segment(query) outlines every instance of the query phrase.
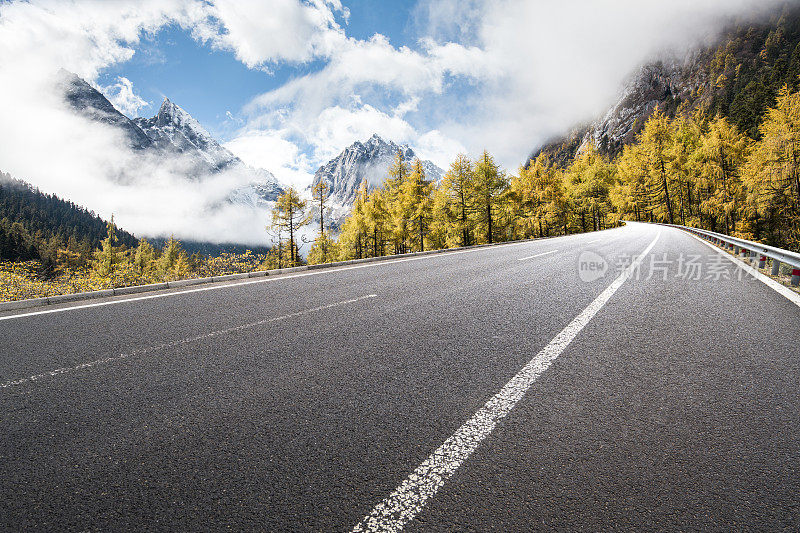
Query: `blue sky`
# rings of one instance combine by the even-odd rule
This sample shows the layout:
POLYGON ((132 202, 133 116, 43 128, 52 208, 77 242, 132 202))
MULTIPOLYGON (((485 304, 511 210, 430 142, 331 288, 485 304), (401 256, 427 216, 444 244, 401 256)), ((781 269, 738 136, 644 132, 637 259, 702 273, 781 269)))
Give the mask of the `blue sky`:
POLYGON ((154 0, 99 2, 88 0, 5 1, 0 7, 12 47, 31 39, 25 50, 36 60, 75 72, 100 88, 119 109, 129 115, 153 116, 165 96, 186 110, 247 164, 272 171, 281 182, 303 188, 309 184, 315 170, 349 145, 377 133, 396 142, 410 144, 420 156, 446 168, 459 152, 474 156, 487 149, 512 173, 538 145, 598 116, 614 102, 625 78, 638 66, 670 50, 689 47, 720 27, 727 17, 774 0, 676 0, 666 5, 656 0, 444 0, 367 1, 363 0, 154 0))
POLYGON ((102 90, 124 114, 153 116, 165 95, 186 110, 247 164, 272 172, 281 183, 305 189, 316 170, 351 144, 375 134, 409 146, 444 169, 460 152, 476 158, 485 148, 512 174, 541 143, 599 117, 616 102, 627 78, 646 62, 662 58, 676 59, 714 36, 731 18, 756 9, 768 10, 777 0, 509 0, 0 0, 0 168, 49 192, 56 193, 108 217, 113 212, 124 228, 146 235, 169 233, 204 240, 232 239, 251 243, 263 238, 264 212, 208 212, 207 205, 220 205, 240 178, 228 175, 212 180, 187 179, 185 168, 164 160, 145 161, 130 151, 118 131, 69 113, 55 78, 61 68, 75 73, 102 90))
MULTIPOLYGON (((91 80, 119 109, 130 116, 153 116, 165 96, 192 114, 221 142, 251 165, 269 169, 283 182, 305 187, 316 168, 351 143, 377 133, 389 139, 414 145, 419 153, 443 166, 466 147, 437 129, 438 121, 448 113, 461 113, 472 104, 469 95, 476 83, 468 50, 453 42, 447 59, 434 57, 441 43, 432 41, 426 0, 388 2, 279 0, 328 16, 327 20, 312 22, 309 50, 298 53, 294 44, 285 49, 273 43, 258 43, 261 35, 269 33, 269 28, 246 27, 242 20, 274 15, 261 1, 261 13, 246 13, 248 1, 224 0, 237 8, 221 7, 202 20, 187 21, 185 15, 138 33, 136 40, 120 43, 131 52, 129 58, 102 65, 91 80), (264 94, 278 98, 266 105, 253 105, 264 94), (385 77, 383 72, 398 72, 407 67, 409 82, 403 74, 385 77), (254 55, 249 39, 262 48, 254 55), (279 94, 295 84, 296 93, 279 94)), ((284 9, 287 25, 299 25, 298 34, 308 30, 284 9)), ((283 39, 292 40, 291 32, 283 39)))
MULTIPOLYGON (((149 117, 156 113, 164 97, 168 97, 190 113, 221 141, 228 141, 236 128, 225 113, 229 112, 241 120, 240 110, 257 95, 279 87, 293 77, 301 76, 320 69, 326 61, 318 59, 303 63, 271 65, 267 71, 249 68, 237 59, 231 51, 215 49, 194 39, 188 29, 172 24, 161 29, 153 35, 144 35, 131 60, 113 65, 102 72, 97 81, 102 86, 111 85, 118 76, 130 79, 138 95, 149 104, 139 108, 135 115, 149 117)), ((394 47, 417 46, 414 25, 416 0, 403 0, 384 2, 359 0, 344 2, 349 12, 347 19, 340 13, 335 17, 350 36, 357 39, 368 39, 377 33, 386 36, 394 47)))

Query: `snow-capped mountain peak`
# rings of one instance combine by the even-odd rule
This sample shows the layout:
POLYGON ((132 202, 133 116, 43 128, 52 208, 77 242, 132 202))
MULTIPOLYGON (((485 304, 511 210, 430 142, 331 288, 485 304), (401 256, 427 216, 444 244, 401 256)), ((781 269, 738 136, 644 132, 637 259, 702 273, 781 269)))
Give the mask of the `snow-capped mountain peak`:
POLYGON ((214 170, 221 170, 241 162, 233 154, 217 142, 205 128, 187 112, 177 105, 165 98, 157 114, 150 119, 140 118, 134 119, 134 123, 142 129, 158 148, 169 150, 176 150, 180 152, 196 152, 214 170))
POLYGON ((247 180, 249 185, 232 190, 229 197, 231 202, 258 206, 266 202, 274 201, 283 190, 273 175, 268 170, 251 168, 216 141, 210 133, 186 111, 165 97, 157 114, 150 118, 141 118, 130 119, 116 109, 103 94, 75 74, 62 70, 60 74, 60 84, 67 104, 75 111, 91 120, 101 122, 118 128, 126 135, 130 146, 139 153, 162 158, 165 163, 172 159, 179 159, 186 179, 201 181, 222 171, 234 172, 247 180))
POLYGON ((80 77, 61 68, 58 73, 59 87, 62 92, 67 103, 70 107, 88 119, 116 127, 124 133, 130 147, 136 150, 145 150, 153 147, 152 140, 131 120, 116 109, 101 93, 80 77))
MULTIPOLYGON (((386 141, 376 133, 365 141, 357 141, 345 149, 336 157, 318 169, 312 183, 312 187, 324 180, 330 187, 330 202, 333 209, 331 218, 336 225, 350 211, 362 182, 367 182, 368 190, 373 190, 381 186, 388 176, 388 171, 398 152, 402 152, 404 158, 409 164, 417 157, 414 151, 407 145, 399 145, 392 141, 386 141)), ((438 183, 445 173, 431 161, 425 160, 421 162, 427 178, 438 183)))
POLYGON ((213 140, 211 136, 199 122, 183 109, 165 97, 157 114, 151 120, 154 126, 161 128, 169 128, 180 131, 188 131, 193 132, 196 136, 205 140, 213 140))

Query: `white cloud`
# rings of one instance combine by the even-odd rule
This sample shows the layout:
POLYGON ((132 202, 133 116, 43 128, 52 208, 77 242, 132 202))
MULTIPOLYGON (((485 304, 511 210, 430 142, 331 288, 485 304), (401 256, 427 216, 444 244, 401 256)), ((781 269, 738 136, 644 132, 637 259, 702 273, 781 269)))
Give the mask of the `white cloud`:
MULTIPOLYGON (((128 151, 115 131, 69 113, 53 90, 53 75, 62 67, 95 84, 100 73, 131 58, 141 47, 140 39, 167 25, 178 25, 212 47, 229 51, 250 68, 268 69, 275 65, 319 61, 324 65, 257 97, 241 111, 226 115, 232 127, 242 129, 227 146, 252 165, 269 169, 284 181, 302 186, 318 166, 353 142, 375 133, 397 142, 409 142, 420 154, 445 168, 457 152, 490 149, 506 165, 514 169, 538 143, 600 113, 614 99, 622 81, 635 67, 668 49, 678 49, 711 36, 733 15, 774 4, 773 0, 573 0, 565 3, 546 0, 422 0, 416 12, 422 37, 416 46, 395 46, 379 33, 364 41, 348 36, 338 22, 350 16, 339 0, 153 0, 102 2, 93 0, 32 0, 0 3, 0 165, 8 172, 109 216, 112 210, 125 228, 140 233, 173 233, 185 237, 222 240, 260 239, 264 213, 222 209, 225 191, 243 181, 243 176, 225 175, 190 184, 182 177, 180 160, 166 165, 128 151)), ((105 91, 123 111, 133 114, 143 103, 128 80, 121 77, 105 91)))
POLYGON ((105 87, 100 87, 101 91, 115 107, 123 113, 129 116, 137 116, 139 109, 150 104, 134 93, 132 82, 128 79, 124 77, 117 77, 115 83, 105 87))
POLYGON ((356 140, 365 140, 375 133, 386 139, 390 139, 396 142, 406 142, 416 137, 416 131, 404 120, 399 116, 387 114, 369 105, 364 105, 357 108, 351 109, 335 106, 328 108, 321 112, 316 123, 310 130, 307 137, 308 141, 314 146, 314 155, 316 160, 323 162, 335 156, 356 140))
POLYGON ((420 98, 415 96, 397 105, 393 111, 394 115, 398 117, 402 117, 408 113, 418 110, 420 98))
POLYGON ((427 94, 439 94, 443 91, 447 75, 469 75, 481 78, 490 70, 483 53, 478 48, 467 48, 455 43, 440 46, 430 41, 424 41, 425 48, 421 53, 404 46, 395 49, 384 35, 376 34, 366 41, 349 38, 340 41, 326 66, 320 70, 292 80, 278 88, 255 98, 244 110, 255 116, 277 110, 293 109, 296 114, 307 120, 332 105, 339 104, 352 99, 353 95, 367 96, 374 92, 384 97, 398 96, 407 99, 427 94))
POLYGON ((446 171, 457 155, 468 152, 466 147, 456 140, 438 130, 431 130, 419 136, 413 144, 416 153, 422 159, 426 159, 431 161, 441 168, 446 171))
POLYGON ((220 49, 232 51, 238 59, 251 68, 261 67, 282 60, 296 62, 304 62, 318 56, 327 56, 335 43, 343 38, 343 33, 336 23, 334 12, 344 12, 340 2, 319 0, 309 3, 292 0, 271 0, 267 2, 255 0, 217 0, 206 6, 204 16, 193 28, 193 34, 199 39, 210 43, 220 49))
MULTIPOLYGON (((672 53, 678 54, 711 38, 734 16, 750 10, 767 9, 777 2, 769 0, 679 0, 665 3, 659 0, 574 0, 567 2, 516 0, 492 0, 463 2, 452 0, 431 0, 422 3, 417 14, 427 18, 429 35, 449 38, 460 38, 480 49, 481 61, 491 66, 491 70, 471 71, 472 62, 450 57, 446 59, 451 68, 474 78, 486 73, 477 90, 470 94, 472 111, 460 120, 462 127, 450 129, 458 133, 456 138, 475 153, 485 146, 508 166, 515 167, 540 143, 602 113, 615 99, 625 78, 644 62, 672 53), (465 36, 464 29, 469 29, 473 35, 465 36)), ((448 43, 431 52, 447 56, 448 43)))
POLYGON ((289 133, 285 131, 272 130, 270 131, 247 131, 225 144, 225 147, 249 165, 258 168, 269 169, 282 183, 301 189, 309 184, 316 169, 299 149, 296 144, 283 137, 289 133))

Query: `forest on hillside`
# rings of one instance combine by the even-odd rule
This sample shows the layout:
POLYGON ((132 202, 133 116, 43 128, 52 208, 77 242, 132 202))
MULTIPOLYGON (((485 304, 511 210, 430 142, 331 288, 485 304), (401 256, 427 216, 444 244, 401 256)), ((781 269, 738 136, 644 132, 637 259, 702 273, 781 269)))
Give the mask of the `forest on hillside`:
MULTIPOLYGON (((14 179, 10 175, 0 172, 0 260, 12 261, 21 260, 38 260, 48 267, 54 266, 59 260, 59 251, 66 251, 88 259, 92 252, 106 236, 107 230, 105 221, 95 214, 70 202, 51 194, 45 194, 21 180, 14 179)), ((119 229, 116 234, 120 244, 133 246, 137 243, 133 235, 119 229)))
POLYGON ((25 182, 0 172, 0 301, 32 298, 197 277, 231 274, 273 268, 273 254, 266 248, 191 242, 186 243, 171 239, 138 239, 115 225, 113 221, 105 221, 94 213, 52 194, 46 194, 25 182))
POLYGON ((687 94, 669 94, 635 126, 636 138, 612 148, 606 143, 578 143, 568 159, 544 149, 514 172, 501 168, 488 151, 473 159, 463 155, 454 160, 440 183, 431 182, 418 160, 407 161, 398 153, 383 186, 370 192, 364 185, 337 235, 324 224, 329 192, 321 182, 308 200, 290 188, 277 200, 267 229, 274 248, 252 251, 243 247, 230 253, 219 247, 193 249, 194 243, 181 243, 173 239, 141 240, 80 207, 0 173, 0 301, 187 278, 253 271, 538 237, 556 236, 615 227, 625 220, 673 223, 703 228, 800 251, 800 8, 791 8, 762 24, 737 27, 717 46, 702 52, 690 77, 701 81, 687 94), (316 237, 305 251, 312 215, 316 217, 316 237))
POLYGON ((742 24, 732 30, 723 43, 706 53, 702 61, 706 84, 698 92, 698 101, 694 107, 702 109, 708 115, 725 115, 743 133, 754 139, 759 139, 761 134, 759 127, 768 109, 772 107, 778 94, 785 87, 792 91, 800 89, 800 6, 790 2, 778 13, 762 24, 742 24))
MULTIPOLYGON (((509 176, 486 151, 475 160, 459 155, 438 186, 427 179, 419 161, 407 162, 399 152, 383 187, 370 192, 363 186, 337 240, 326 234, 324 224, 309 254, 308 262, 323 262, 581 232, 617 226, 623 220, 673 223, 717 231, 798 251, 800 247, 800 93, 785 86, 760 122, 757 139, 750 137, 722 115, 680 113, 672 120, 659 110, 650 117, 634 144, 627 145, 619 156, 612 159, 587 144, 572 163, 562 169, 544 153, 509 176)), ((297 263, 295 232, 306 222, 308 205, 291 189, 277 202, 273 220, 289 239, 279 256, 286 265, 297 263)), ((323 184, 313 191, 318 213, 324 213, 326 192, 323 184)))

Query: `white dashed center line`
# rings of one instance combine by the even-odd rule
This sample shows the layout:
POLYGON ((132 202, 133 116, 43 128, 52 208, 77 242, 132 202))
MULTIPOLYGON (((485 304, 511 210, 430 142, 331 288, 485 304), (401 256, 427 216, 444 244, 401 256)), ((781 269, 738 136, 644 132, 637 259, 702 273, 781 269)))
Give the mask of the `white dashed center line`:
POLYGON ((657 236, 637 258, 613 282, 497 393, 421 464, 385 499, 376 505, 368 515, 353 528, 352 532, 398 532, 420 512, 428 500, 436 493, 521 399, 538 378, 566 348, 639 266, 661 236, 660 231, 657 236))
POLYGON ((547 255, 558 252, 558 250, 553 250, 549 251, 522 258, 518 258, 519 261, 521 261, 535 258, 547 255))
POLYGON ((265 319, 229 328, 209 332, 192 337, 149 347, 117 355, 94 360, 70 367, 58 368, 47 372, 0 383, 0 389, 5 389, 50 377, 53 377, 127 359, 132 357, 144 355, 158 351, 204 340, 221 335, 228 334, 279 321, 290 319, 339 306, 358 302, 367 299, 376 298, 376 293, 299 311, 281 316, 265 319))

